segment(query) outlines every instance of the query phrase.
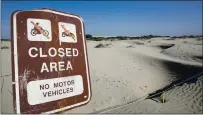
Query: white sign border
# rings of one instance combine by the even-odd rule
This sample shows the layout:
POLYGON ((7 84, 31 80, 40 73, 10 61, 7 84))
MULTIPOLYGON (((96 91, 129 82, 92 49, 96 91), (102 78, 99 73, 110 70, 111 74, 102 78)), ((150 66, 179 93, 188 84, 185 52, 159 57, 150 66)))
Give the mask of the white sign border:
MULTIPOLYGON (((69 14, 64 13, 51 10, 47 9, 43 9, 45 10, 30 10, 33 11, 38 11, 43 12, 41 11, 48 12, 49 12, 60 15, 72 17, 77 19, 80 20, 82 28, 82 34, 84 50, 85 56, 86 70, 88 85, 88 99, 86 101, 79 103, 77 103, 73 105, 68 106, 58 109, 46 112, 44 113, 54 113, 58 112, 71 108, 84 104, 88 103, 89 102, 91 98, 90 85, 90 81, 89 70, 87 62, 87 57, 86 46, 85 48, 86 44, 84 43, 86 43, 84 35, 84 30, 83 19, 81 17, 69 14)), ((13 33, 14 49, 14 62, 15 70, 14 68, 15 74, 15 80, 14 84, 15 82, 16 102, 16 114, 21 113, 20 108, 20 103, 19 90, 18 69, 18 60, 17 43, 17 28, 16 17, 18 13, 22 12, 24 11, 18 11, 14 13, 13 18, 13 33)))

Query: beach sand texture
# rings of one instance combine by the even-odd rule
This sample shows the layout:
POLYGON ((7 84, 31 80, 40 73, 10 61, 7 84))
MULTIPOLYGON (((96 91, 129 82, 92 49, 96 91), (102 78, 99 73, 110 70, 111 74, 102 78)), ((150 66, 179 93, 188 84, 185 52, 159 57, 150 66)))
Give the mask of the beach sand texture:
MULTIPOLYGON (((183 79, 185 80, 202 72, 202 39, 189 38, 187 39, 175 39, 154 38, 146 40, 128 40, 106 41, 87 41, 88 54, 89 62, 92 93, 91 101, 86 105, 81 107, 75 108, 65 112, 66 113, 202 113, 202 83, 203 79, 201 74, 194 79, 190 80, 167 91, 166 92, 166 103, 159 102, 159 97, 154 97, 147 100, 148 95, 178 80, 183 79)), ((13 104, 11 82, 12 77, 11 74, 11 50, 9 41, 2 41, 1 46, 2 47, 1 54, 2 71, 1 76, 1 98, 2 102, 1 105, 2 113, 13 113, 13 104)))

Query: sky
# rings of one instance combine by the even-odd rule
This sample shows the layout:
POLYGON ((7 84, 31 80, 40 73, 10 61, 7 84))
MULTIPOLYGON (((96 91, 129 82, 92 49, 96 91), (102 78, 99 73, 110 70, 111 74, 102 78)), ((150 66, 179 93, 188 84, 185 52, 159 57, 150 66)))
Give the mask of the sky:
POLYGON ((12 12, 16 10, 31 10, 41 8, 49 8, 69 13, 77 14, 83 18, 85 25, 85 34, 90 34, 94 36, 130 36, 153 35, 165 35, 170 36, 193 35, 202 35, 202 1, 76 1, 78 2, 70 1, 2 1, 1 18, 1 27, 2 37, 6 38, 10 38, 10 17, 12 12))

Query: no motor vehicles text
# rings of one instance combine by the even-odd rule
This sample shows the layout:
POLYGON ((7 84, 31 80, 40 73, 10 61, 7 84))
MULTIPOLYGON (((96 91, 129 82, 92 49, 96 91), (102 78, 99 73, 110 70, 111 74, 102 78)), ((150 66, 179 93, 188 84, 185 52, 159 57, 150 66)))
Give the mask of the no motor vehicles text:
MULTIPOLYGON (((57 89, 49 91, 42 92, 44 97, 47 97, 60 95, 69 93, 73 92, 73 90, 74 80, 70 80, 72 81, 65 81, 61 82, 53 83, 52 90, 53 88, 57 88, 57 89), (64 87, 62 89, 59 87, 64 87)), ((40 90, 45 90, 46 88, 46 90, 50 88, 50 85, 48 84, 42 84, 44 85, 40 85, 40 90)))

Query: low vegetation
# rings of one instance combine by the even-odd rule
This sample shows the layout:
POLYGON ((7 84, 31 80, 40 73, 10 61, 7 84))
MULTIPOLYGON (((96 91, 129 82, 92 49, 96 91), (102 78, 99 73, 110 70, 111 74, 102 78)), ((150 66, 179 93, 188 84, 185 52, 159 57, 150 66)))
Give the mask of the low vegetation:
POLYGON ((8 39, 1 38, 1 41, 10 41, 12 40, 8 39))
POLYGON ((2 46, 1 49, 9 49, 9 47, 7 46, 2 46))
POLYGON ((189 36, 183 35, 185 36, 174 36, 170 38, 201 38, 202 36, 201 35, 197 36, 198 35, 194 36, 196 35, 187 35, 189 36))
POLYGON ((163 36, 153 35, 139 36, 135 37, 123 36, 109 37, 93 37, 92 35, 88 34, 86 36, 86 40, 98 41, 107 40, 111 41, 118 40, 134 40, 139 39, 140 40, 144 40, 160 37, 169 37, 173 39, 180 38, 199 38, 203 36, 196 36, 192 35, 186 36, 171 36, 173 37, 167 36, 163 36))

